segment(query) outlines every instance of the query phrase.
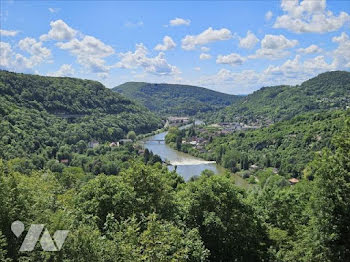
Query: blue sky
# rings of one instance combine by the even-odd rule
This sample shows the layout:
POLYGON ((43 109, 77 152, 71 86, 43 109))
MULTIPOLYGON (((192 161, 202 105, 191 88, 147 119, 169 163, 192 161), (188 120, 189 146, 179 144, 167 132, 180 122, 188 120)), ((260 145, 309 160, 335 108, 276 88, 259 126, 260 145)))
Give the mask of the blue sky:
POLYGON ((306 0, 302 1, 284 0, 282 1, 226 1, 222 2, 198 1, 191 2, 159 1, 130 2, 106 1, 1 1, 1 51, 0 68, 12 71, 55 76, 68 76, 98 80, 110 87, 129 81, 165 82, 198 85, 223 92, 235 94, 247 94, 264 86, 282 84, 297 84, 322 72, 333 70, 350 70, 350 4, 345 1, 306 0))

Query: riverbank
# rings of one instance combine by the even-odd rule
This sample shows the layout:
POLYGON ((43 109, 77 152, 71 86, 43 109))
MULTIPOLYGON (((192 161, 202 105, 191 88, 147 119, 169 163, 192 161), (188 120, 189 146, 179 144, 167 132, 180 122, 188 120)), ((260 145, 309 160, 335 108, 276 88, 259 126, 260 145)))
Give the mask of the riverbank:
MULTIPOLYGON (((151 151, 155 154, 159 155, 163 161, 172 164, 168 166, 168 170, 174 170, 183 177, 187 181, 194 176, 198 176, 205 170, 210 170, 217 174, 224 174, 230 171, 219 165, 214 161, 208 161, 201 158, 195 157, 172 148, 165 143, 165 138, 167 131, 144 138, 142 141, 143 147, 151 151)), ((248 188, 250 186, 246 180, 241 177, 234 174, 230 173, 235 179, 236 185, 244 188, 248 188)))

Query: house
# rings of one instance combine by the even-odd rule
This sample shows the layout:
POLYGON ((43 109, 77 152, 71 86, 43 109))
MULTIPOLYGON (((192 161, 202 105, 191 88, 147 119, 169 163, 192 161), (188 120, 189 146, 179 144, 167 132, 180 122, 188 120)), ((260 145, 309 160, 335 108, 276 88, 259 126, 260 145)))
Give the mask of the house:
POLYGON ((176 126, 189 123, 190 122, 190 118, 188 117, 168 117, 167 120, 168 124, 172 126, 176 126))
POLYGON ((171 123, 188 123, 190 119, 188 118, 190 117, 168 117, 168 121, 171 123))
POLYGON ((299 180, 295 178, 292 178, 288 180, 292 186, 293 185, 294 185, 299 182, 299 180))
POLYGON ((97 148, 95 147, 99 146, 99 142, 95 140, 93 140, 89 142, 88 145, 89 148, 97 148))
POLYGON ((145 152, 145 150, 143 149, 139 149, 138 152, 139 155, 143 155, 145 152))
POLYGON ((120 141, 119 139, 119 144, 124 145, 129 144, 127 143, 131 143, 134 142, 130 139, 121 139, 120 141))
POLYGON ((68 159, 62 159, 61 158, 60 163, 67 165, 68 165, 69 161, 68 159))
POLYGON ((119 147, 119 142, 112 142, 112 144, 111 142, 109 146, 112 147, 119 147))
POLYGON ((256 165, 254 164, 250 166, 250 169, 253 170, 257 170, 259 167, 256 165))

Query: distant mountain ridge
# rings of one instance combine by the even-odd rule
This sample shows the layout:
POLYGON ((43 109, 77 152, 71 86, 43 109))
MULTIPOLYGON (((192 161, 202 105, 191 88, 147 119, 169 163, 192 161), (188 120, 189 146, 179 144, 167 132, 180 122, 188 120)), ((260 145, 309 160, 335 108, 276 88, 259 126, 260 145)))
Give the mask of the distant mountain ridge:
POLYGON ((268 87, 264 87, 245 97, 238 102, 226 108, 215 114, 212 118, 221 121, 226 121, 273 122, 290 119, 299 114, 316 111, 335 109, 343 109, 350 105, 350 72, 344 71, 331 71, 319 75, 304 82, 300 85, 292 86, 285 85, 268 87))
POLYGON ((141 82, 128 82, 111 89, 114 91, 124 95, 129 98, 142 104, 152 111, 162 114, 173 115, 194 115, 200 112, 208 112, 220 109, 230 105, 243 98, 242 96, 238 96, 221 93, 216 91, 196 86, 172 84, 160 83, 162 84, 156 84, 141 82))

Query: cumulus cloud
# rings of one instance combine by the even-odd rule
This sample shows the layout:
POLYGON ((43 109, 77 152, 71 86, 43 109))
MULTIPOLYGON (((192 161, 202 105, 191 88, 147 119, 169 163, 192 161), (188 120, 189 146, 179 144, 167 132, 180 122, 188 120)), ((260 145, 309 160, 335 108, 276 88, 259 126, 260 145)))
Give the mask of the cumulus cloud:
POLYGON ((0 64, 1 68, 10 68, 11 62, 13 56, 13 52, 10 44, 5 42, 0 42, 0 50, 1 55, 0 64))
POLYGON ((61 48, 62 49, 68 50, 73 54, 77 55, 78 56, 94 56, 105 57, 114 54, 114 49, 110 46, 104 43, 100 40, 92 36, 87 35, 81 40, 76 39, 76 38, 64 43, 62 42, 57 43, 57 46, 61 48))
POLYGON ((251 92, 259 87, 259 80, 260 74, 252 70, 246 70, 239 72, 233 72, 230 70, 224 69, 220 69, 215 75, 204 76, 199 80, 197 84, 202 86, 206 86, 214 89, 219 91, 234 94, 245 94, 251 92))
POLYGON ((344 32, 339 36, 331 38, 333 42, 338 43, 338 46, 332 53, 334 60, 333 62, 335 67, 340 68, 338 69, 350 68, 350 51, 349 53, 350 47, 350 40, 348 35, 344 32))
POLYGON ((219 41, 228 40, 232 38, 232 34, 230 30, 224 28, 217 30, 211 28, 213 27, 209 27, 208 29, 197 35, 186 35, 182 40, 182 48, 186 50, 192 50, 196 48, 196 46, 204 45, 211 42, 219 41))
POLYGON ((273 15, 272 11, 268 11, 265 15, 265 19, 268 21, 272 19, 271 18, 273 17, 273 15))
POLYGON ((48 57, 46 51, 42 53, 40 53, 40 51, 30 49, 26 51, 33 53, 31 54, 34 54, 28 58, 24 56, 21 54, 15 52, 10 44, 5 42, 0 42, 0 54, 1 52, 0 66, 1 68, 6 69, 17 71, 23 71, 32 70, 34 66, 38 65, 42 62, 48 57))
POLYGON ((64 76, 73 76, 75 72, 74 68, 69 64, 63 64, 58 70, 58 71, 46 74, 49 76, 63 77, 64 76))
POLYGON ((143 68, 145 72, 151 73, 157 75, 169 75, 176 74, 180 73, 178 69, 174 66, 168 63, 165 58, 165 53, 161 52, 155 57, 147 57, 148 53, 148 49, 141 43, 136 45, 136 50, 133 52, 130 51, 125 53, 120 53, 119 56, 122 59, 114 66, 118 68, 134 69, 139 68, 143 68))
POLYGON ((46 41, 52 39, 52 40, 63 41, 68 41, 72 39, 76 36, 77 32, 76 30, 70 27, 62 20, 58 20, 54 21, 51 21, 50 24, 51 28, 47 35, 45 34, 39 37, 41 41, 46 41))
POLYGON ((25 51, 34 56, 44 59, 49 58, 51 55, 51 51, 47 48, 42 46, 42 42, 37 42, 34 38, 30 38, 28 37, 19 41, 18 46, 19 46, 21 50, 25 51))
POLYGON ((322 51, 322 49, 316 45, 313 44, 308 47, 306 48, 301 48, 297 50, 299 53, 310 54, 318 53, 322 51))
POLYGON ((92 36, 84 36, 82 40, 79 40, 75 38, 68 42, 60 42, 55 45, 64 50, 68 50, 71 54, 77 57, 77 62, 83 66, 90 71, 96 73, 106 73, 110 70, 110 66, 105 65, 105 61, 104 58, 109 56, 115 53, 114 49, 110 46, 104 43, 100 40, 92 36))
POLYGON ((335 70, 334 64, 330 64, 326 62, 324 56, 319 56, 309 59, 302 61, 301 55, 296 55, 294 59, 289 59, 280 66, 270 66, 261 73, 264 74, 264 79, 271 85, 274 80, 277 82, 274 84, 299 84, 304 81, 321 73, 328 71, 335 70))
POLYGON ((199 57, 200 57, 201 60, 206 60, 211 58, 211 55, 210 54, 202 53, 201 53, 199 57))
POLYGON ((298 55, 293 59, 288 59, 280 65, 275 66, 271 65, 261 71, 249 70, 245 70, 238 72, 225 69, 220 69, 216 74, 202 77, 198 82, 199 85, 207 86, 223 92, 233 93, 238 94, 249 93, 263 86, 270 86, 284 84, 288 84, 293 85, 298 84, 320 73, 331 70, 335 70, 334 63, 328 64, 323 56, 318 56, 310 59, 302 60, 302 56, 298 55))
POLYGON ((300 2, 300 4, 298 0, 282 0, 281 7, 285 14, 281 16, 277 17, 276 22, 275 20, 274 28, 284 28, 297 33, 313 32, 316 33, 323 33, 335 31, 342 27, 346 23, 350 21, 350 16, 345 12, 341 12, 338 16, 334 15, 330 10, 326 10, 326 0, 321 0, 317 1, 313 0, 305 0, 300 2))
POLYGON ((216 60, 216 63, 219 64, 228 64, 233 66, 237 65, 241 65, 246 59, 242 57, 239 54, 233 53, 230 54, 225 56, 223 55, 219 55, 216 60))
POLYGON ((182 25, 189 26, 191 22, 189 19, 177 18, 170 20, 169 23, 170 26, 180 26, 182 25))
POLYGON ((242 38, 239 38, 239 45, 241 48, 252 49, 259 41, 259 40, 255 35, 255 34, 250 31, 248 31, 246 37, 242 38))
POLYGON ((5 36, 12 37, 16 36, 19 32, 19 31, 10 30, 6 30, 0 29, 0 36, 5 36))
POLYGON ((286 49, 292 48, 296 46, 299 42, 296 40, 290 40, 285 37, 286 36, 280 35, 273 35, 267 34, 261 41, 261 48, 257 50, 255 54, 254 55, 250 55, 249 58, 253 59, 260 58, 264 58, 273 60, 274 59, 279 59, 284 57, 288 55, 289 53, 286 49))
POLYGON ((158 51, 167 51, 175 48, 176 46, 176 44, 170 36, 165 36, 163 39, 163 44, 158 44, 154 49, 158 51))
POLYGON ((295 40, 290 40, 285 37, 286 36, 280 35, 265 35, 264 39, 261 42, 261 47, 265 49, 282 49, 291 48, 297 45, 299 41, 295 40))

